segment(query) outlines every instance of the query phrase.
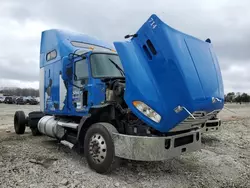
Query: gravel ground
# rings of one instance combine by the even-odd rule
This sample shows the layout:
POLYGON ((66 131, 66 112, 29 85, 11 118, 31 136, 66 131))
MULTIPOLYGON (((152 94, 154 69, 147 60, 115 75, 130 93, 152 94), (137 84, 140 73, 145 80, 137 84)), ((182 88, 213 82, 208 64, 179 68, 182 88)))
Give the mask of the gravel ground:
POLYGON ((39 109, 39 106, 21 106, 0 104, 0 187, 32 187, 36 188, 43 187, 59 187, 63 188, 70 187, 74 188, 81 187, 92 187, 96 188, 109 187, 134 187, 176 187, 226 187, 250 187, 250 105, 242 105, 230 104, 225 106, 231 110, 224 110, 219 114, 223 121, 222 130, 220 133, 211 133, 203 136, 202 141, 202 147, 201 151, 191 153, 162 162, 137 162, 127 161, 109 175, 101 175, 94 172, 88 168, 85 158, 64 146, 60 145, 56 141, 45 136, 35 137, 31 136, 30 130, 26 130, 25 134, 20 136, 15 135, 13 127, 13 115, 16 110, 21 109, 27 112, 39 109))

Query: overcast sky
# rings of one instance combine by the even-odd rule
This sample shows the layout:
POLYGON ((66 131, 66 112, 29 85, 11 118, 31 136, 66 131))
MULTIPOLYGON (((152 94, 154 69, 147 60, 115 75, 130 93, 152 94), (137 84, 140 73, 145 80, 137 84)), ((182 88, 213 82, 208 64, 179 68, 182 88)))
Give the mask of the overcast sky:
POLYGON ((110 42, 122 40, 125 35, 131 33, 135 33, 139 28, 148 18, 153 13, 157 14, 164 22, 177 29, 202 39, 211 38, 219 60, 223 76, 225 92, 233 91, 246 92, 250 92, 250 13, 249 9, 250 5, 250 0, 244 0, 237 1, 229 0, 159 0, 107 0, 103 1, 99 0, 73 0, 75 1, 64 0, 0 0, 0 86, 8 86, 31 87, 38 88, 39 68, 39 48, 41 31, 47 29, 55 28, 66 29, 93 35, 98 38, 110 42))

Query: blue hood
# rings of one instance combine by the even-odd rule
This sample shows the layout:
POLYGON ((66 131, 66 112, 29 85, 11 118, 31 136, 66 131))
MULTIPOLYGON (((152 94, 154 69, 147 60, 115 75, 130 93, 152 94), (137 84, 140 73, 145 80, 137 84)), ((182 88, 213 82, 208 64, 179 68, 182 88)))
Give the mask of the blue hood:
POLYGON ((176 114, 174 109, 178 106, 182 106, 192 113, 196 111, 204 111, 209 112, 222 109, 224 105, 224 91, 221 73, 217 58, 211 44, 178 31, 170 27, 160 20, 156 15, 152 15, 142 26, 136 34, 138 34, 129 41, 123 42, 115 42, 114 44, 122 62, 126 76, 126 89, 124 99, 131 110, 141 119, 150 126, 162 132, 167 132, 188 117, 190 115, 184 110, 176 114), (134 107, 132 101, 142 101, 156 111, 162 118, 159 123, 154 122, 145 116, 134 107), (211 98, 216 98, 219 100, 213 103, 211 98))

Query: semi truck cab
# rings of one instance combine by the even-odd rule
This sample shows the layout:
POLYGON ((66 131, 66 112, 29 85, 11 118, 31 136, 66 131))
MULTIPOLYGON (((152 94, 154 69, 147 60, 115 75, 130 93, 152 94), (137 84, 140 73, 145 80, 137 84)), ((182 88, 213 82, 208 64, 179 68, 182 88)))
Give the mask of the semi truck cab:
POLYGON ((66 72, 64 80, 70 80, 72 89, 72 103, 67 104, 65 105, 69 105, 70 110, 74 110, 75 111, 70 113, 82 114, 86 114, 90 108, 97 105, 104 104, 107 102, 105 96, 111 96, 107 87, 106 83, 114 81, 120 81, 121 85, 125 82, 125 76, 121 62, 118 55, 111 51, 106 52, 100 51, 91 50, 90 52, 83 53, 80 51, 76 51, 77 55, 72 61, 71 65, 66 68, 66 72))
POLYGON ((28 117, 21 111, 17 111, 14 117, 14 125, 17 134, 23 134, 26 126, 30 126, 33 136, 42 134, 52 137, 84 154, 90 167, 99 173, 107 173, 116 165, 119 158, 146 161, 156 161, 178 156, 187 152, 198 151, 201 147, 201 133, 205 125, 212 121, 220 122, 216 117, 217 113, 224 107, 224 92, 219 64, 210 42, 200 40, 170 27, 159 19, 156 15, 152 15, 135 34, 126 36, 128 40, 124 42, 115 42, 114 46, 90 36, 83 34, 68 32, 55 29, 44 31, 41 38, 40 57, 40 107, 41 111, 29 113, 28 117))

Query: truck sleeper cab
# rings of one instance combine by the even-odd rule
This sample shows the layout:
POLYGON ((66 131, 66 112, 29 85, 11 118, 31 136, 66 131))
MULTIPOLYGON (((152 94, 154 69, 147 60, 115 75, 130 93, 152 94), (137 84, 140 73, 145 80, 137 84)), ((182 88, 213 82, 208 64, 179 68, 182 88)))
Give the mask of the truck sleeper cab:
POLYGON ((117 163, 118 158, 146 161, 156 161, 163 160, 189 152, 200 150, 201 146, 201 127, 218 113, 222 109, 224 97, 220 71, 217 61, 210 44, 174 30, 161 21, 156 15, 152 15, 129 41, 114 43, 116 52, 111 45, 90 36, 58 30, 49 30, 42 33, 40 56, 40 112, 30 112, 27 118, 22 111, 17 111, 14 117, 14 126, 17 134, 23 134, 26 126, 30 127, 33 135, 43 134, 52 137, 84 154, 90 167, 99 173, 108 173, 117 163), (203 73, 204 69, 211 75, 210 79, 198 74, 203 73), (200 65, 200 61, 206 63, 205 68, 200 65), (211 89, 204 86, 205 84, 211 84, 211 89), (196 56, 196 51, 201 48, 198 52, 201 56, 196 56))

